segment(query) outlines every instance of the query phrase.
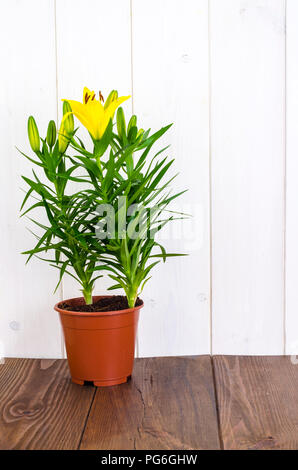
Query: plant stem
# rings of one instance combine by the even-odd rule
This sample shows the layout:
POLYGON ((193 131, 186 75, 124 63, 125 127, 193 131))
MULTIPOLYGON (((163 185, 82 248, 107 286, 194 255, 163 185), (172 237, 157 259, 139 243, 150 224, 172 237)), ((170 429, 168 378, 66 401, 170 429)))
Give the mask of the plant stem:
POLYGON ((93 303, 92 294, 92 288, 88 287, 87 288, 82 290, 84 297, 86 305, 89 305, 93 303))
POLYGON ((137 293, 136 289, 131 289, 126 292, 127 297, 128 305, 129 308, 133 308, 135 305, 135 304, 137 297, 137 293))

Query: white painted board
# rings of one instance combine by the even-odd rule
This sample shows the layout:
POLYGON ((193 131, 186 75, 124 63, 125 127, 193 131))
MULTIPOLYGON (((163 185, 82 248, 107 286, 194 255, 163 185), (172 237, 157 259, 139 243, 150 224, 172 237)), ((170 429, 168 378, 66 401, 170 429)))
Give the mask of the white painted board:
POLYGON ((284 225, 284 169, 285 147, 285 1, 279 0, 210 0, 211 106, 212 240, 212 270, 213 354, 283 354, 283 319, 284 297, 283 287, 284 225))
POLYGON ((286 190, 286 276, 286 354, 298 354, 298 89, 297 85, 298 81, 298 32, 297 28, 298 20, 298 2, 295 0, 287 0, 287 48, 286 52, 287 62, 286 74, 287 78, 287 114, 286 118, 287 126, 287 131, 286 190))
POLYGON ((27 136, 27 119, 30 114, 34 115, 39 126, 41 136, 45 136, 47 123, 51 119, 56 119, 56 85, 54 15, 54 0, 32 0, 20 1, 12 0, 1 4, 0 27, 0 43, 1 79, 0 98, 1 144, 0 201, 1 216, 0 243, 1 259, 0 282, 1 287, 0 338, 6 356, 27 357, 61 357, 61 335, 58 317, 52 306, 58 301, 58 295, 53 296, 53 291, 57 282, 57 272, 45 263, 34 259, 25 267, 26 256, 19 254, 24 250, 33 248, 37 240, 26 230, 26 226, 34 230, 33 223, 19 217, 19 211, 24 195, 20 188, 26 188, 25 184, 21 179, 21 175, 31 176, 31 163, 17 152, 15 145, 27 153, 31 152, 27 136))
POLYGON ((180 175, 173 186, 175 190, 188 188, 189 192, 184 195, 176 208, 193 214, 193 220, 178 226, 171 231, 169 240, 164 240, 164 244, 168 251, 189 253, 188 257, 168 259, 166 263, 154 268, 152 279, 146 285, 143 295, 145 306, 141 313, 139 332, 139 356, 165 356, 210 353, 209 326, 210 321, 209 300, 209 160, 208 67, 208 2, 204 0, 189 0, 183 3, 178 0, 151 1, 141 0, 133 0, 132 6, 133 84, 134 110, 138 116, 141 127, 156 130, 173 121, 174 125, 156 149, 157 150, 167 144, 171 144, 168 154, 176 159, 174 172, 179 171, 180 175))

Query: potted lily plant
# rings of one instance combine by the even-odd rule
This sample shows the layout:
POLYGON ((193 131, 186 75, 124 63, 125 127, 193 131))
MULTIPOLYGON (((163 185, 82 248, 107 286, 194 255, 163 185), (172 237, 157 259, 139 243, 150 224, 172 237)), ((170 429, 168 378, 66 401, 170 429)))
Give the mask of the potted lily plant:
POLYGON ((24 252, 28 256, 27 263, 34 255, 59 270, 57 289, 64 275, 70 275, 79 283, 83 296, 61 301, 54 307, 60 316, 72 381, 78 384, 93 382, 95 386, 108 386, 126 382, 132 373, 134 358, 135 342, 140 309, 144 306, 139 297, 155 265, 171 256, 183 255, 169 252, 157 241, 158 232, 168 223, 184 216, 169 210, 170 203, 184 192, 171 194, 170 185, 175 176, 166 177, 174 161, 161 155, 168 147, 152 153, 153 144, 169 129, 169 125, 152 134, 137 127, 137 117, 133 114, 126 125, 125 113, 120 106, 130 96, 118 97, 118 92, 113 89, 105 102, 100 91, 98 100, 94 92, 84 87, 82 102, 68 99, 63 100, 63 116, 58 133, 54 121, 49 122, 46 138, 40 138, 37 124, 31 115, 28 120, 28 138, 35 157, 29 156, 21 152, 35 167, 32 178, 22 177, 28 186, 21 210, 37 228, 37 242, 33 248, 24 252), (125 295, 93 296, 94 282, 106 273, 111 281, 110 290, 123 289, 125 295), (89 132, 90 139, 88 143, 82 141, 74 124, 74 115, 89 132), (46 225, 30 215, 37 208, 44 210, 48 221, 46 225))

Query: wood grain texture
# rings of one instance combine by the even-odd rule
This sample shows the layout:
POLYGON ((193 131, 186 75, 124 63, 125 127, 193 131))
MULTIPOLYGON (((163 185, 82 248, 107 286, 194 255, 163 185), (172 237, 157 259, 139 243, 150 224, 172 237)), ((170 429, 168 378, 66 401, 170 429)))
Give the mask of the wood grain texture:
POLYGON ((43 449, 77 449, 95 391, 93 387, 81 387, 71 383, 66 360, 58 360, 6 359, 5 364, 0 365, 0 449, 43 449))
POLYGON ((298 366, 292 364, 289 357, 251 357, 217 356, 213 358, 214 376, 210 356, 136 359, 132 381, 124 385, 99 389, 88 386, 79 386, 71 383, 66 360, 8 359, 0 367, 0 449, 106 449, 110 450, 137 449, 159 450, 168 449, 220 449, 220 442, 224 449, 298 449, 298 366))
POLYGON ((210 356, 186 357, 142 359, 136 359, 132 380, 126 384, 108 389, 98 389, 91 409, 87 425, 82 440, 81 449, 215 449, 219 448, 219 443, 212 373, 210 356))
POLYGON ((212 290, 213 354, 280 354, 284 353, 283 321, 284 303, 284 188, 285 140, 285 0, 210 0, 211 116, 212 269, 212 290))
POLYGON ((193 215, 189 220, 175 221, 160 232, 161 242, 170 253, 189 253, 188 257, 172 258, 156 267, 152 278, 146 285, 142 295, 146 306, 140 317, 139 332, 139 357, 210 354, 210 281, 209 200, 209 86, 208 63, 208 0, 188 0, 184 3, 180 0, 150 0, 150 6, 147 0, 132 0, 133 103, 140 127, 152 128, 152 132, 170 123, 175 124, 152 149, 153 154, 167 145, 172 146, 163 154, 175 159, 171 176, 179 171, 179 175, 172 183, 173 193, 188 189, 182 197, 173 202, 172 209, 193 215))
POLYGON ((215 379, 218 401, 221 435, 225 449, 298 449, 298 366, 292 364, 289 357, 243 357, 220 356, 214 357, 215 379))

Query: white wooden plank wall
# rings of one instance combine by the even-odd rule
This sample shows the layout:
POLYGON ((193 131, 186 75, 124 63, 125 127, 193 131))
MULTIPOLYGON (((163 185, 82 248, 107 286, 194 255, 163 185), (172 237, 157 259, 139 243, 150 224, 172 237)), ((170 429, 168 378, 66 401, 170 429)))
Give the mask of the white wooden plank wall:
MULTIPOLYGON (((134 98, 125 104, 127 113, 136 112, 141 126, 156 129, 170 122, 176 123, 162 142, 171 144, 168 154, 176 158, 176 168, 180 173, 174 189, 188 187, 189 191, 176 207, 194 215, 193 219, 171 231, 171 240, 163 240, 168 249, 189 252, 188 258, 170 260, 156 270, 143 295, 146 305, 142 312, 138 340, 138 355, 143 356, 201 354, 267 354, 298 353, 298 242, 298 184, 298 32, 298 0, 114 0, 11 0, 1 2, 0 28, 1 80, 1 126, 2 162, 0 191, 1 223, 1 269, 0 356, 3 342, 6 356, 35 357, 61 357, 63 351, 59 323, 52 306, 59 299, 78 295, 78 287, 67 278, 56 296, 51 295, 58 277, 55 270, 37 260, 25 267, 21 251, 32 246, 32 237, 25 227, 28 223, 19 219, 18 211, 22 198, 20 174, 30 174, 30 164, 19 156, 14 146, 28 150, 26 123, 27 115, 34 114, 44 136, 48 119, 61 119, 61 98, 70 97, 80 99, 83 86, 106 92, 115 87, 122 94, 132 94, 134 98)), ((96 285, 97 293, 106 292, 107 280, 96 285)))
POLYGON ((59 356, 61 347, 60 328, 57 316, 52 307, 59 297, 52 295, 57 277, 56 272, 44 263, 34 260, 25 266, 26 257, 19 254, 26 249, 31 249, 34 239, 25 226, 35 230, 30 222, 19 218, 19 210, 24 195, 19 188, 27 186, 21 181, 20 175, 31 176, 31 165, 16 151, 15 146, 30 153, 27 135, 27 119, 30 114, 34 114, 43 136, 46 132, 46 127, 49 119, 56 119, 56 76, 54 22, 54 2, 50 0, 29 0, 23 1, 11 0, 7 2, 1 2, 0 28, 1 80, 1 104, 0 108, 1 120, 1 148, 0 196, 1 218, 0 242, 1 258, 0 283, 1 288, 0 339, 5 345, 5 356, 53 357, 59 356))
POLYGON ((280 0, 210 0, 211 109, 212 243, 213 334, 213 354, 281 354, 283 350, 283 254, 285 127, 285 2, 280 0))
POLYGON ((182 241, 177 228, 176 239, 164 242, 170 251, 190 253, 188 258, 173 258, 158 266, 143 295, 146 305, 141 315, 139 339, 140 356, 165 355, 201 354, 208 352, 210 347, 209 326, 210 319, 209 302, 209 135, 208 99, 209 95, 208 72, 208 2, 204 0, 189 0, 182 5, 181 0, 151 0, 149 9, 147 0, 134 0, 132 4, 133 58, 133 84, 134 110, 146 128, 151 127, 156 130, 161 126, 174 121, 174 125, 162 142, 171 144, 168 154, 177 158, 174 172, 181 172, 174 185, 177 191, 188 187, 189 191, 183 198, 184 205, 176 207, 184 212, 194 211, 194 219, 185 225, 182 241))
POLYGON ((287 46, 286 50, 287 60, 287 72, 286 76, 287 94, 287 112, 286 116, 287 128, 286 190, 286 273, 285 282, 286 288, 286 354, 298 354, 298 85, 298 16, 298 2, 295 0, 287 0, 287 46))

